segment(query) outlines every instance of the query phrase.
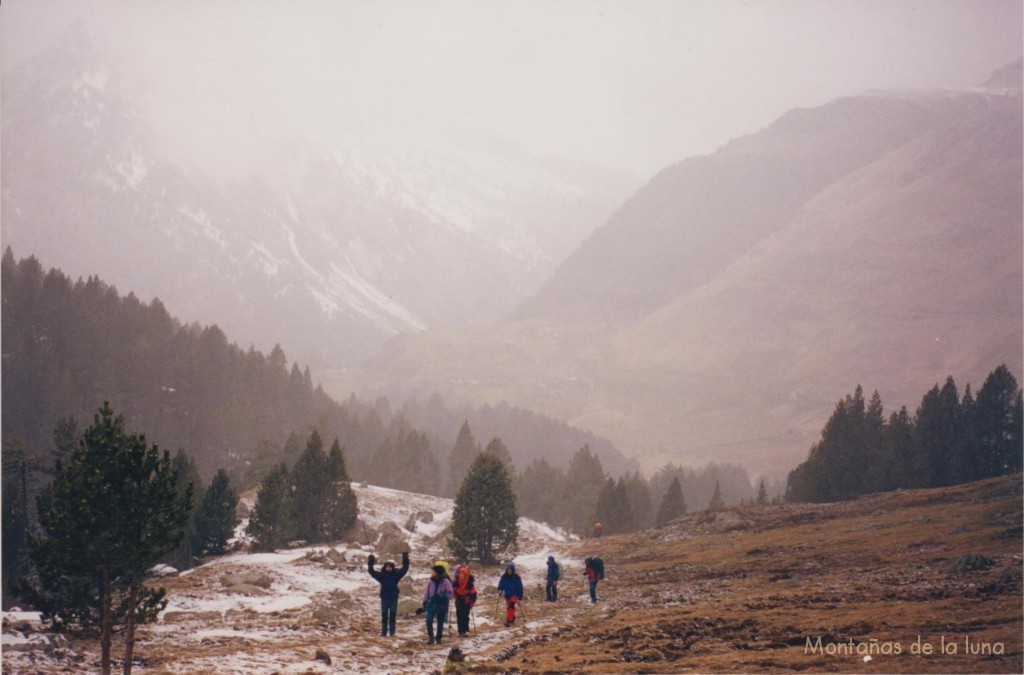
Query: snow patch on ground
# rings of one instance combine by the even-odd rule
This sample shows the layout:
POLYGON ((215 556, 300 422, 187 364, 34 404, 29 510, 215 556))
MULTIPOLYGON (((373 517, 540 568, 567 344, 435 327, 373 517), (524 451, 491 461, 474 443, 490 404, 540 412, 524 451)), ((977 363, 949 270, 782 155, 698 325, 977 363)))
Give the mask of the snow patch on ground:
MULTIPOLYGON (((396 638, 382 639, 379 634, 379 585, 366 573, 365 558, 375 548, 345 541, 263 553, 236 553, 222 556, 178 576, 158 580, 168 588, 168 604, 157 623, 140 627, 136 653, 150 663, 153 672, 182 673, 210 672, 233 673, 381 672, 418 673, 442 668, 449 648, 456 644, 469 655, 480 655, 504 648, 557 619, 586 608, 583 600, 573 601, 583 584, 562 587, 567 601, 556 605, 542 602, 547 557, 554 554, 563 563, 563 574, 581 574, 558 553, 572 538, 560 531, 524 518, 519 521, 520 533, 517 569, 528 589, 521 620, 512 630, 503 626, 503 603, 493 592, 503 567, 474 567, 479 595, 468 637, 446 639, 442 645, 426 646, 424 619, 411 615, 400 616, 396 638), (228 576, 264 577, 268 587, 234 592, 223 583, 228 576), (345 560, 333 567, 316 562, 313 555, 335 549, 345 560), (318 648, 331 654, 332 666, 314 659, 318 648)), ((378 487, 352 484, 360 505, 360 520, 368 528, 397 527, 412 549, 409 577, 413 591, 404 590, 401 598, 419 603, 434 560, 444 555, 443 534, 450 525, 454 509, 453 500, 378 487)), ((58 657, 43 658, 38 647, 19 647, 4 653, 3 671, 64 672, 69 665, 58 657)), ((21 644, 31 638, 8 630, 3 646, 21 644)), ((38 613, 4 613, 5 622, 23 619, 38 621, 38 613)), ((98 644, 81 642, 91 665, 98 657, 98 644)))

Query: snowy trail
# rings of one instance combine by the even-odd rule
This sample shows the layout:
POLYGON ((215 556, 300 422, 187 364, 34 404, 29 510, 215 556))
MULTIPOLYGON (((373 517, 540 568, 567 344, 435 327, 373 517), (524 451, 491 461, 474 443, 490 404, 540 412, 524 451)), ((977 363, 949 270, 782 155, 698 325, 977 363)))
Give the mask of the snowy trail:
MULTIPOLYGON (((158 623, 140 627, 136 652, 141 659, 134 671, 142 673, 285 673, 370 672, 410 673, 442 668, 449 650, 456 645, 474 662, 485 662, 592 609, 580 577, 582 562, 564 555, 573 545, 568 536, 545 525, 520 518, 520 545, 514 561, 527 589, 519 626, 505 628, 503 602, 496 612, 496 585, 503 567, 474 568, 479 597, 474 613, 475 629, 465 638, 445 636, 441 645, 427 645, 424 619, 414 615, 399 616, 396 638, 380 637, 378 585, 366 572, 365 558, 374 547, 341 542, 267 553, 225 555, 199 567, 160 581, 167 588, 169 602, 158 623), (555 555, 563 565, 562 602, 543 603, 547 555, 555 555), (248 585, 246 594, 227 591, 225 577, 256 579, 260 586, 248 585), (310 557, 333 549, 341 564, 327 566, 310 557), (329 655, 332 663, 316 660, 318 649, 329 655)), ((432 561, 439 558, 452 514, 452 500, 375 487, 354 486, 360 505, 360 517, 369 529, 397 526, 411 546, 410 588, 406 583, 401 598, 419 604, 432 561)), ((66 672, 69 658, 91 665, 99 659, 95 642, 75 642, 69 653, 14 652, 4 654, 4 672, 66 672)), ((449 614, 454 623, 454 607, 449 614)))

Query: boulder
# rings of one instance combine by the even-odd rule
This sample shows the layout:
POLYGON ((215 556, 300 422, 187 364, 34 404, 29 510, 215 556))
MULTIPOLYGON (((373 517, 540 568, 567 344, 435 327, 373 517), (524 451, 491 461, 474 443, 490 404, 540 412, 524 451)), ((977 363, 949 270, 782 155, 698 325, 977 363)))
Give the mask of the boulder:
POLYGON ((410 553, 411 549, 408 543, 404 540, 404 536, 396 536, 389 533, 385 533, 381 535, 380 539, 377 543, 377 549, 382 560, 390 556, 398 557, 403 553, 410 553))
POLYGON ((329 665, 333 664, 330 656, 325 650, 321 649, 317 649, 315 653, 315 660, 324 662, 325 664, 329 665))
POLYGON ((331 561, 335 565, 339 565, 345 562, 345 555, 334 548, 331 548, 326 552, 325 557, 331 561))
POLYGON ((241 585, 245 585, 258 587, 262 589, 269 589, 273 583, 273 579, 267 574, 255 572, 244 574, 229 574, 223 575, 220 579, 221 584, 225 587, 233 587, 241 585))
POLYGON ((381 538, 385 536, 391 536, 402 539, 405 539, 405 532, 398 525, 391 521, 385 521, 379 526, 378 531, 381 538))
POLYGON ((313 609, 312 618, 320 624, 340 625, 345 617, 345 613, 334 607, 328 606, 320 606, 313 609))
POLYGON ((364 545, 369 545, 374 543, 379 535, 379 532, 365 523, 361 518, 356 523, 347 530, 342 537, 342 541, 364 545))
POLYGON ((248 596, 264 596, 268 595, 268 592, 262 588, 254 585, 242 583, 242 584, 233 585, 226 588, 226 593, 242 594, 248 596))
POLYGON ((398 609, 398 614, 402 616, 410 616, 414 615, 417 609, 421 608, 423 604, 421 600, 417 598, 400 597, 398 609))
POLYGON ((717 532, 725 532, 734 530, 751 528, 752 524, 738 514, 730 511, 718 512, 714 518, 713 527, 717 532))

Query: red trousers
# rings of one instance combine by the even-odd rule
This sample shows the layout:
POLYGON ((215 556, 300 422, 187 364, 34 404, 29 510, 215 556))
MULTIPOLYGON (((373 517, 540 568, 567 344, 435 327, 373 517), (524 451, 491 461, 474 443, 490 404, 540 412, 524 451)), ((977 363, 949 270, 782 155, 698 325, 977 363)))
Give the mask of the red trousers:
POLYGON ((506 603, 507 607, 506 622, 514 622, 515 618, 515 612, 519 599, 519 598, 514 596, 507 599, 506 603))

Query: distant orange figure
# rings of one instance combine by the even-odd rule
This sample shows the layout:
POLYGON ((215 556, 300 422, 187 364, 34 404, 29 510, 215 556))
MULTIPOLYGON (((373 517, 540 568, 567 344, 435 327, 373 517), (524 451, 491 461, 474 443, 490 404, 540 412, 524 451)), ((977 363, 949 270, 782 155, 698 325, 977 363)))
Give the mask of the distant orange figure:
POLYGON ((602 534, 602 526, 600 522, 596 522, 594 526, 593 535, 594 538, 601 538, 602 534))

